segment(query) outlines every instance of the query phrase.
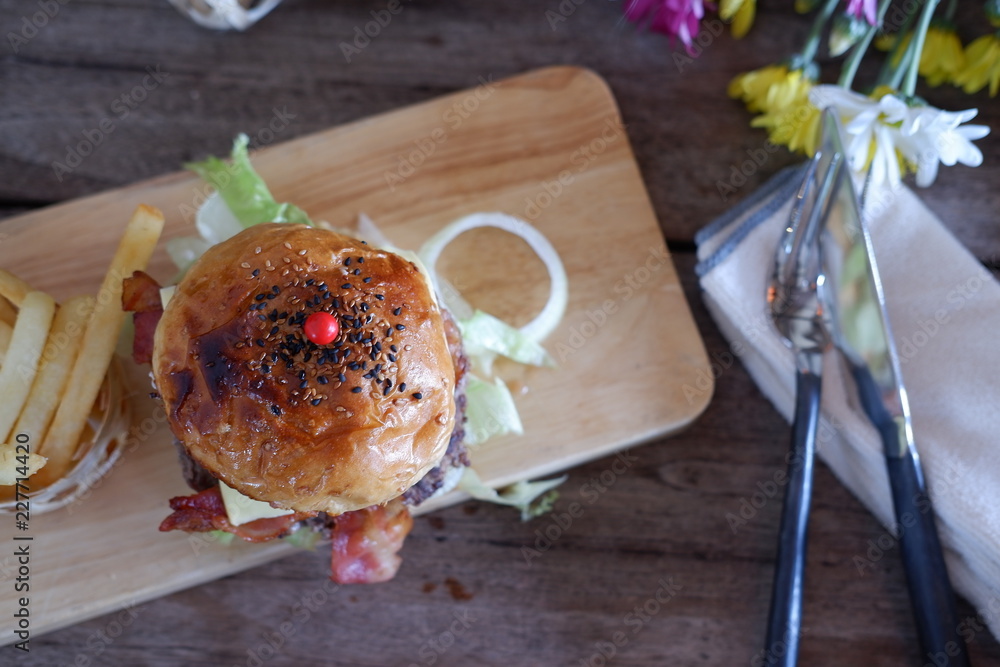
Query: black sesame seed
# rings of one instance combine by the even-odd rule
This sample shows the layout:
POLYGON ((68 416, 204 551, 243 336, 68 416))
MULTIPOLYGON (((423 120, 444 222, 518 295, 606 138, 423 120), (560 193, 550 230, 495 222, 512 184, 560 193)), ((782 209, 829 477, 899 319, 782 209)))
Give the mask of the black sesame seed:
POLYGON ((360 268, 356 269, 351 273, 354 275, 359 275, 360 273, 360 268))
POLYGON ((415 393, 411 395, 418 400, 422 399, 422 393, 418 392, 415 393))
POLYGON ((376 360, 378 355, 377 354, 376 352, 371 352, 369 355, 372 361, 374 361, 376 360))
POLYGON ((302 381, 299 386, 300 389, 304 389, 308 387, 308 381, 302 381))
POLYGON ((259 294, 255 296, 255 299, 258 301, 265 299, 266 295, 264 294, 259 294))
POLYGON ((394 353, 398 352, 398 350, 396 346, 394 345, 390 345, 390 350, 394 353))
POLYGON ((269 335, 274 335, 278 332, 279 328, 278 326, 274 326, 270 331, 269 335))
POLYGON ((280 287, 276 285, 272 287, 272 291, 275 295, 276 294, 280 293, 280 287))
POLYGON ((362 377, 366 379, 372 379, 374 376, 374 371, 369 371, 362 376, 362 377))
POLYGON ((384 300, 384 295, 380 294, 375 294, 375 298, 380 301, 384 300))
POLYGON ((360 364, 356 362, 352 362, 348 367, 350 370, 355 371, 359 370, 361 368, 360 364))
POLYGON ((396 307, 398 308, 394 309, 393 314, 395 316, 399 316, 401 313, 402 308, 400 307, 396 307))
POLYGON ((341 383, 346 382, 346 375, 343 373, 339 373, 338 378, 338 379, 341 383))
POLYGON ((402 383, 398 386, 398 390, 401 392, 405 391, 406 387, 406 382, 402 383))
POLYGON ((339 299, 335 298, 333 300, 333 304, 332 304, 335 309, 340 309, 341 305, 339 299))
POLYGON ((382 351, 382 347, 380 342, 376 342, 373 347, 374 351, 380 352, 382 351))
POLYGON ((349 283, 344 283, 341 287, 341 289, 349 289, 351 288, 351 284, 349 283))
POLYGON ((357 259, 359 263, 364 263, 364 257, 360 257, 360 255, 357 259))
POLYGON ((304 370, 299 372, 298 377, 300 380, 304 380, 306 374, 304 370))
POLYGON ((316 398, 311 401, 311 403, 313 406, 317 406, 321 403, 321 399, 320 398, 316 398))
POLYGON ((380 372, 383 365, 384 364, 379 363, 375 365, 374 369, 376 372, 380 372))
POLYGON ((350 266, 352 260, 349 256, 344 262, 345 267, 346 266, 350 266))
POLYGON ((270 371, 270 366, 267 364, 261 364, 261 369, 263 373, 269 373, 270 371))
POLYGON ((391 327, 386 329, 386 333, 385 336, 387 337, 391 337, 392 335, 392 331, 391 327))
POLYGON ((277 295, 273 293, 265 295, 267 296, 265 297, 270 300, 271 299, 275 298, 277 295))
POLYGON ((252 273, 252 276, 255 277, 259 276, 260 272, 260 269, 254 269, 252 273))
POLYGON ((307 286, 312 286, 315 282, 315 280, 311 278, 305 282, 306 287, 307 286))
POLYGON ((351 392, 354 393, 360 393, 362 390, 363 389, 359 386, 357 387, 352 388, 351 392))
POLYGON ((303 363, 308 363, 312 357, 312 353, 307 351, 303 357, 303 363))
POLYGON ((401 331, 406 329, 405 325, 401 324, 396 324, 395 327, 396 329, 401 331))
POLYGON ((364 283, 370 283, 372 278, 370 277, 365 277, 363 280, 364 283))
POLYGON ((394 354, 389 354, 388 356, 388 360, 393 363, 396 362, 396 358, 394 354))
POLYGON ((263 339, 258 338, 255 342, 260 347, 264 347, 264 343, 263 339))
POLYGON ((279 416, 280 416, 282 412, 280 407, 276 405, 271 405, 271 411, 274 415, 279 416))
POLYGON ((318 376, 316 380, 320 383, 318 384, 326 385, 328 382, 328 378, 324 376, 318 376))
POLYGON ((391 390, 391 386, 386 386, 383 391, 383 396, 387 396, 390 392, 391 390))

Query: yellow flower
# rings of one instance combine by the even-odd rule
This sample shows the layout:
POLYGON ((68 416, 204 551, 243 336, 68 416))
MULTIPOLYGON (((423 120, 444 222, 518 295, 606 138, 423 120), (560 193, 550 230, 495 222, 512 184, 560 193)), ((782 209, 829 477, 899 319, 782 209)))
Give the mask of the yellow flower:
POLYGON ((954 81, 956 75, 964 69, 966 60, 961 42, 953 27, 942 24, 930 26, 926 34, 925 41, 919 64, 919 72, 931 86, 937 86, 943 83, 954 81))
POLYGON ((732 23, 732 34, 734 38, 739 39, 746 35, 753 23, 756 11, 756 0, 722 0, 720 6, 719 12, 722 19, 732 23))
POLYGON ((731 80, 727 91, 730 97, 744 101, 748 109, 753 112, 762 111, 761 105, 769 90, 772 86, 786 78, 788 74, 788 68, 784 65, 771 65, 738 75, 731 80))
POLYGON ((800 70, 794 70, 782 81, 772 86, 769 90, 763 103, 763 114, 753 119, 750 125, 768 129, 770 141, 776 144, 787 146, 790 150, 811 155, 816 152, 819 136, 820 110, 809 101, 809 92, 813 86, 813 81, 800 70))
POLYGON ((969 94, 977 92, 989 84, 990 97, 995 97, 1000 89, 1000 40, 995 33, 978 38, 968 45, 965 50, 965 67, 954 76, 953 82, 969 94))

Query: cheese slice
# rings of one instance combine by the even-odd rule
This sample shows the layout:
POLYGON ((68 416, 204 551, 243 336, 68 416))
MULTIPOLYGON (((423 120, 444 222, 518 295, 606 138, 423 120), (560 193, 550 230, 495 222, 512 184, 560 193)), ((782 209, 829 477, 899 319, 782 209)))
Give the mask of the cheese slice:
POLYGON ((162 308, 165 310, 169 302, 173 296, 176 288, 176 286, 169 286, 160 288, 160 296, 162 308))
POLYGON ((221 482, 219 482, 222 499, 231 525, 238 526, 259 519, 283 516, 295 513, 291 510, 274 508, 268 503, 249 498, 221 482))

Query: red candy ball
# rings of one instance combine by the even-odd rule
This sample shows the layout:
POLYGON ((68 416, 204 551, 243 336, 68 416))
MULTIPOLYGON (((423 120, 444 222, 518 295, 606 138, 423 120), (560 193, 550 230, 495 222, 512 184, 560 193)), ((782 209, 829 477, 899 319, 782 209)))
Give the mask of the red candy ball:
POLYGON ((320 311, 312 314, 305 321, 303 327, 306 338, 317 345, 326 345, 334 341, 339 333, 339 323, 336 317, 326 312, 320 311))

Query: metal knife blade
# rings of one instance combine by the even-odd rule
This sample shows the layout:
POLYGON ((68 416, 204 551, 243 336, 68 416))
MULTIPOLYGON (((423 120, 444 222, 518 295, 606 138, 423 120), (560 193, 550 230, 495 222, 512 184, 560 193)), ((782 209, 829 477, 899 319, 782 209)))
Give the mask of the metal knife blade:
MULTIPOLYGON (((914 438, 908 398, 886 308, 884 288, 876 261, 870 232, 863 216, 848 168, 841 172, 820 239, 823 280, 819 289, 831 338, 849 365, 859 401, 882 439, 891 486, 901 552, 922 651, 937 664, 964 667, 969 664, 964 643, 958 631, 959 622, 932 508, 914 438)), ((829 109, 823 113, 823 131, 840 153, 844 154, 839 122, 829 109)))

